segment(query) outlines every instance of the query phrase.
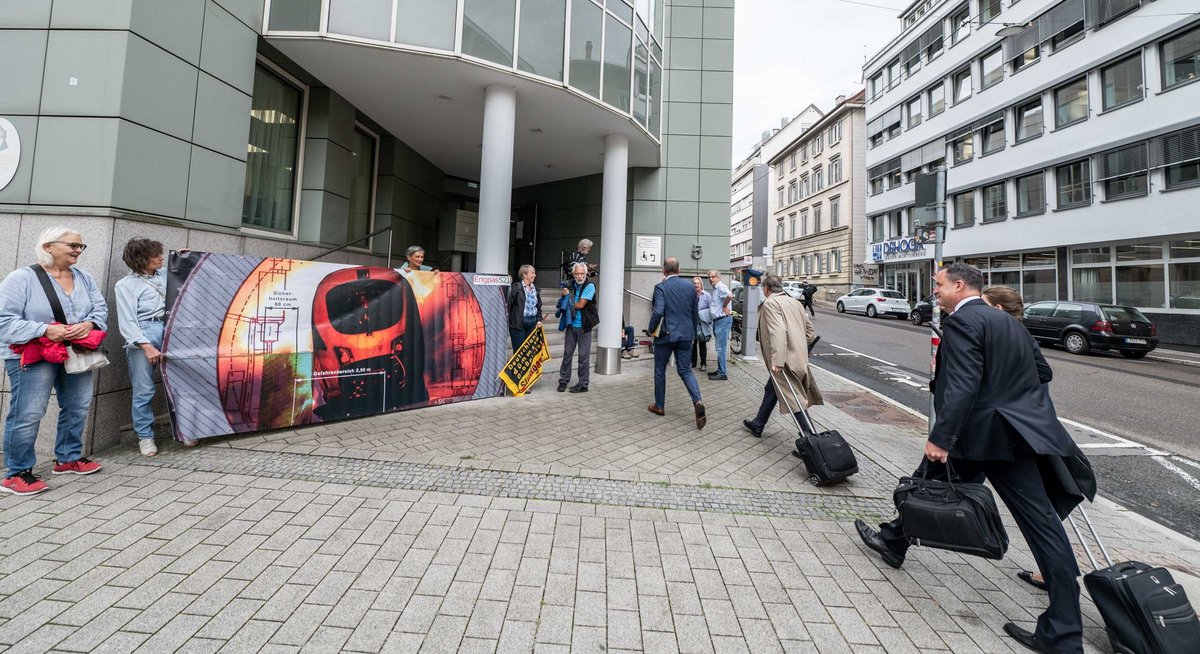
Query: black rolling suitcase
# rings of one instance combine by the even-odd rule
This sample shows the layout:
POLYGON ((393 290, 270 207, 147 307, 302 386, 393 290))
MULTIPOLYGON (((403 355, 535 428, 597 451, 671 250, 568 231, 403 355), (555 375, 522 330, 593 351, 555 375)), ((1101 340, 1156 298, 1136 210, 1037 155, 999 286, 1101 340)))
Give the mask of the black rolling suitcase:
MULTIPOLYGON (((1168 570, 1136 561, 1113 562, 1085 511, 1080 507, 1082 515, 1108 566, 1088 573, 1084 576, 1084 584, 1102 616, 1110 642, 1116 654, 1195 654, 1200 651, 1200 622, 1182 587, 1176 583, 1168 570)), ((1070 524, 1079 538, 1093 567, 1098 565, 1074 520, 1069 517, 1070 524)))
MULTIPOLYGON (((835 430, 818 432, 793 387, 788 377, 783 375, 796 406, 801 407, 799 414, 807 424, 802 428, 798 418, 794 413, 799 435, 794 453, 804 462, 810 483, 817 486, 830 485, 841 481, 858 472, 859 468, 853 450, 841 434, 835 430)), ((776 383, 777 394, 781 390, 776 383)))

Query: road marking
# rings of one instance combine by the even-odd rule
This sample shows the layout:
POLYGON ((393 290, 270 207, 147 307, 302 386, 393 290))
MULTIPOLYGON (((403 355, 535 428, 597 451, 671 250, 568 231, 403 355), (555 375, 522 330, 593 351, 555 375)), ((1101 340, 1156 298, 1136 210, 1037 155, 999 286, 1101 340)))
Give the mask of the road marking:
POLYGON ((1082 449, 1109 449, 1132 448, 1143 448, 1144 446, 1134 443, 1117 443, 1113 444, 1099 443, 1084 443, 1076 445, 1082 449))
POLYGON ((814 364, 809 364, 813 367, 839 380, 851 385, 862 389, 896 408, 922 420, 928 420, 928 416, 897 401, 886 395, 850 379, 825 368, 814 364))
MULTIPOLYGON (((1099 436, 1121 443, 1121 447, 1139 447, 1143 448, 1151 455, 1156 456, 1168 454, 1167 452, 1156 450, 1145 445, 1113 434, 1108 433, 1076 421, 1061 417, 1059 417, 1060 422, 1092 433, 1099 436)), ((1115 445, 1108 447, 1118 447, 1115 445)))
POLYGON ((1173 457, 1175 461, 1183 463, 1196 468, 1200 469, 1200 463, 1195 462, 1177 455, 1173 457))
POLYGON ((896 366, 896 364, 886 361, 870 355, 852 350, 836 344, 830 343, 831 346, 845 351, 854 355, 860 356, 891 366, 896 366))
POLYGON ((1160 456, 1154 456, 1153 459, 1169 470, 1176 473, 1192 486, 1195 490, 1200 491, 1200 480, 1194 477, 1187 472, 1172 463, 1164 457, 1160 456))

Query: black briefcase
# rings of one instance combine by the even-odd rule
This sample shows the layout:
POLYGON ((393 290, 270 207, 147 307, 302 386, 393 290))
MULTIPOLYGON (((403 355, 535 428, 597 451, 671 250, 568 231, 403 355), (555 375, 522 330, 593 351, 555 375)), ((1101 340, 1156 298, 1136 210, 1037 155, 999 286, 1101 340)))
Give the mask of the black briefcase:
MULTIPOLYGON (((1088 573, 1084 576, 1084 584, 1101 615, 1113 650, 1118 654, 1183 654, 1196 652, 1200 638, 1200 621, 1185 592, 1167 569, 1136 561, 1113 562, 1085 511, 1079 508, 1108 566, 1088 573)), ((1068 517, 1093 567, 1099 567, 1074 520, 1068 517)))
POLYGON ((993 559, 1001 559, 1007 550, 1009 541, 991 490, 982 484, 950 481, 955 475, 947 462, 948 481, 928 479, 926 466, 922 466, 922 477, 902 477, 894 493, 894 501, 903 523, 904 534, 910 543, 993 559))

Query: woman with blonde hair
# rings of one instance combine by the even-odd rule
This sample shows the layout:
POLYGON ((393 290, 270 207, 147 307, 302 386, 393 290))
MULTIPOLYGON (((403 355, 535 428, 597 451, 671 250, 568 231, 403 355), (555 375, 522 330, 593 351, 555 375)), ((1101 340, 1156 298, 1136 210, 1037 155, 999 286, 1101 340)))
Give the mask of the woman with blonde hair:
POLYGON ((99 471, 101 464, 83 456, 83 432, 92 400, 94 373, 90 370, 68 375, 66 368, 66 346, 76 345, 95 350, 107 329, 107 304, 93 276, 75 265, 87 247, 82 236, 73 229, 55 225, 42 231, 33 249, 38 263, 12 271, 0 284, 0 350, 11 389, 8 415, 5 420, 3 446, 6 471, 0 490, 19 495, 30 495, 46 491, 49 487, 32 473, 36 462, 35 443, 41 421, 48 408, 51 392, 55 393, 59 407, 52 473, 88 475, 99 471), (6 346, 19 346, 20 354, 6 346))

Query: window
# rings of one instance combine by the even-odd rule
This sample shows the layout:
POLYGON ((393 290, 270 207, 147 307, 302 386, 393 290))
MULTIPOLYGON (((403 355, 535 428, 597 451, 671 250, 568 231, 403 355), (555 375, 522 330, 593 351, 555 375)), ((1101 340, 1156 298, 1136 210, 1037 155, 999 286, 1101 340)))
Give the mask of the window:
POLYGON ((811 192, 815 193, 824 189, 824 178, 822 168, 821 166, 817 166, 812 169, 813 188, 811 192))
POLYGON ((789 157, 789 171, 796 171, 796 153, 794 150, 789 157))
POLYGON ((907 127, 910 129, 919 125, 922 121, 922 114, 923 102, 922 97, 918 97, 911 99, 907 102, 907 112, 908 116, 907 127))
POLYGON ((967 162, 973 159, 973 134, 970 133, 952 142, 952 147, 953 153, 952 164, 956 165, 967 162))
POLYGON ((1103 106, 1103 110, 1109 110, 1143 99, 1143 74, 1141 52, 1102 69, 1101 74, 1103 106))
POLYGON ((1006 188, 1004 182, 1000 182, 983 188, 983 222, 1001 221, 1007 218, 1006 195, 1006 188))
POLYGON ((888 189, 894 189, 899 188, 902 184, 902 174, 901 170, 897 169, 888 173, 887 177, 888 179, 888 189))
POLYGON ((840 197, 834 197, 829 200, 830 212, 830 228, 832 229, 840 226, 840 217, 839 213, 840 207, 840 197))
POLYGON ((883 73, 882 71, 868 79, 868 89, 869 99, 873 101, 881 95, 883 90, 883 73))
POLYGON ((808 147, 807 143, 800 145, 801 163, 807 163, 809 158, 808 153, 808 147))
POLYGON ((928 90, 929 112, 929 118, 935 116, 941 113, 945 110, 945 89, 943 84, 940 83, 928 90))
MULTIPOLYGON (((517 64, 518 69, 559 81, 563 81, 564 47, 564 29, 566 22, 566 3, 561 0, 523 0, 521 7, 518 29, 519 38, 517 64)), ((444 12, 448 3, 422 2, 403 2, 398 5, 398 13, 444 12), (424 8, 416 9, 413 4, 438 5, 437 9, 424 8)), ((645 47, 639 43, 639 84, 644 83, 647 58, 645 47)), ((398 33, 403 29, 412 29, 412 17, 397 16, 396 29, 398 33)), ((451 5, 451 26, 455 22, 454 10, 451 5)), ((641 103, 645 102, 645 92, 641 94, 641 103)), ((453 36, 451 39, 449 49, 453 49, 453 36)))
POLYGON ((889 140, 896 138, 900 136, 902 132, 901 124, 898 122, 888 128, 887 132, 887 136, 889 140))
POLYGON ((242 224, 248 227, 289 234, 293 231, 295 209, 298 160, 298 145, 303 135, 300 131, 304 92, 262 65, 257 65, 255 71, 248 143, 242 224))
POLYGON ((806 197, 810 195, 812 191, 811 192, 810 178, 807 173, 801 176, 800 184, 800 198, 806 197))
MULTIPOLYGON (((509 67, 513 66, 513 56, 516 16, 516 3, 495 2, 491 0, 465 0, 463 11, 462 53, 509 67)), ((626 87, 630 82, 626 75, 626 87)), ((624 67, 628 74, 628 64, 624 67)))
POLYGON ((1061 49, 1074 43, 1083 36, 1085 29, 1085 23, 1081 14, 1078 20, 1071 24, 1051 38, 1051 51, 1056 52, 1061 49))
MULTIPOLYGON (((1002 48, 997 48, 980 57, 981 90, 989 88, 1003 80, 1004 72, 1002 48)), ((998 5, 1000 0, 995 0, 998 5)))
POLYGON ((888 86, 889 90, 900 83, 901 79, 899 63, 899 59, 896 59, 887 64, 886 69, 888 86))
POLYGON ((828 166, 829 184, 831 186, 842 181, 842 161, 840 156, 835 156, 830 159, 828 166))
POLYGON ((1037 62, 1040 58, 1040 44, 1034 44, 1033 46, 1013 58, 1010 63, 1012 72, 1017 72, 1032 64, 1037 62))
MULTIPOLYGON (((571 26, 569 44, 569 86, 595 98, 601 98, 600 79, 600 48, 604 22, 604 11, 587 0, 572 0, 570 14, 571 26)), ((651 106, 653 111, 654 105, 652 101, 651 106)))
POLYGON ((797 237, 796 213, 794 212, 789 214, 788 224, 789 222, 789 228, 788 230, 790 234, 789 238, 793 239, 797 237))
POLYGON ((1170 165, 1165 168, 1166 180, 1166 188, 1170 189, 1179 188, 1195 185, 1200 183, 1200 158, 1187 163, 1170 165))
POLYGON ((1002 119, 984 126, 980 131, 981 139, 981 152, 984 156, 1004 149, 1005 145, 1005 125, 1002 119))
MULTIPOLYGON (((603 61, 603 91, 602 98, 605 103, 625 112, 630 111, 631 101, 631 79, 632 69, 631 58, 633 38, 632 30, 621 23, 617 18, 606 14, 603 61)), ((487 0, 489 5, 496 4, 495 0, 487 0)), ((464 40, 466 31, 464 18, 464 40)))
POLYGON ((801 235, 806 235, 810 233, 809 224, 809 213, 807 208, 800 210, 800 225, 801 235))
POLYGON ((991 21, 1001 13, 1001 0, 980 0, 979 24, 983 25, 991 21))
POLYGON ((792 180, 788 186, 788 204, 791 204, 799 200, 798 193, 798 188, 796 180, 792 180))
POLYGON ((784 198, 784 187, 780 186, 778 189, 778 206, 781 207, 786 206, 784 198))
POLYGON ((1055 90, 1054 93, 1056 113, 1056 128, 1061 128, 1087 119, 1089 114, 1088 107, 1088 90, 1087 77, 1085 76, 1055 90))
POLYGON ((970 32, 971 23, 970 18, 970 8, 969 4, 964 4, 961 8, 952 13, 950 18, 951 40, 952 45, 961 42, 970 32))
POLYGON ((882 176, 875 178, 871 179, 869 183, 870 189, 870 195, 875 195, 879 194, 883 192, 883 183, 884 181, 882 176))
POLYGON ((813 224, 813 233, 821 231, 822 205, 819 203, 812 206, 813 224))
POLYGON ((1104 153, 1098 156, 1099 176, 1103 183, 1106 201, 1130 197, 1141 196, 1147 194, 1148 174, 1148 144, 1144 142, 1104 153))
POLYGON ((1200 26, 1162 43, 1161 50, 1163 89, 1166 90, 1200 77, 1200 26))
POLYGON ((1090 163, 1087 158, 1079 161, 1057 167, 1055 176, 1057 187, 1057 206, 1058 210, 1091 204, 1091 192, 1090 163))
POLYGON ((782 180, 784 177, 785 171, 783 165, 779 165, 776 167, 777 175, 777 179, 782 180))
POLYGON ((954 226, 957 227, 969 226, 975 223, 975 215, 974 190, 970 190, 953 196, 954 210, 954 226))
POLYGON ((956 104, 970 97, 972 92, 972 87, 971 72, 970 68, 965 68, 954 74, 952 78, 953 100, 956 104))
POLYGON ((1191 309, 1200 309, 1200 240, 1171 242, 1169 251, 1171 259, 1169 267, 1169 279, 1171 294, 1170 306, 1174 308, 1191 309))
POLYGON ((1017 200, 1017 216, 1021 217, 1043 213, 1045 209, 1044 173, 1040 172, 1017 178, 1016 182, 1017 200))
POLYGON ((842 121, 838 120, 828 128, 828 142, 831 146, 841 141, 841 131, 842 121))
POLYGON ((812 142, 812 155, 815 157, 820 154, 823 150, 823 135, 819 133, 812 142))
POLYGON ((1016 132, 1016 144, 1041 136, 1043 132, 1043 115, 1041 97, 1018 106, 1015 110, 1016 132))
MULTIPOLYGON (((376 153, 377 139, 374 134, 356 126, 353 137, 352 157, 353 161, 347 228, 347 241, 353 241, 367 236, 371 230, 372 223, 376 165, 376 153)), ((366 239, 353 243, 353 247, 369 248, 370 244, 366 239)))
POLYGON ((871 217, 868 222, 869 222, 872 243, 884 241, 884 215, 871 217))

